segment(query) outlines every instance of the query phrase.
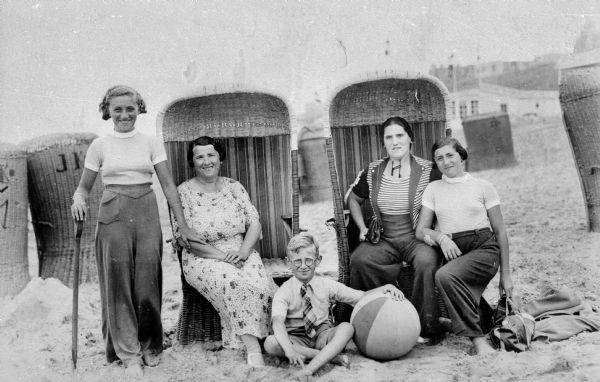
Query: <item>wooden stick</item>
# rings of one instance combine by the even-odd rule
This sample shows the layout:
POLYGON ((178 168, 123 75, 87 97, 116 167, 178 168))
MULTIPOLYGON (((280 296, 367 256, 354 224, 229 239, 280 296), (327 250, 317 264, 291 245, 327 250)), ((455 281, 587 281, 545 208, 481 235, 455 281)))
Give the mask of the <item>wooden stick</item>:
POLYGON ((77 362, 77 351, 78 329, 78 299, 80 275, 80 248, 83 224, 83 220, 78 220, 75 225, 75 239, 74 260, 73 292, 72 315, 72 355, 73 369, 76 370, 77 362))

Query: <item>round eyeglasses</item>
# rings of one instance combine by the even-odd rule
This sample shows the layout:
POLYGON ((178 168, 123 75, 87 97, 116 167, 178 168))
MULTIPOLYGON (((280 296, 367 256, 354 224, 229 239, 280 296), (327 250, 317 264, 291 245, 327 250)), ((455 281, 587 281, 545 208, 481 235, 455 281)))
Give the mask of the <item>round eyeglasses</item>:
POLYGON ((310 258, 306 258, 304 259, 294 259, 292 262, 293 265, 297 268, 303 267, 302 266, 303 262, 307 267, 309 267, 313 266, 316 261, 316 259, 310 258))

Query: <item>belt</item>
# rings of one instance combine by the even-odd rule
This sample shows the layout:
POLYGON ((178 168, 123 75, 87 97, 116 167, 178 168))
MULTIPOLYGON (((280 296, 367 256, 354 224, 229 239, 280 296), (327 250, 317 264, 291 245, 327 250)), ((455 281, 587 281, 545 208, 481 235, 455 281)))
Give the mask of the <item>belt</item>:
POLYGON ((123 195, 128 197, 137 199, 153 191, 150 183, 146 183, 142 184, 123 185, 117 184, 110 184, 105 186, 105 190, 116 194, 123 195))
POLYGON ((452 239, 469 236, 476 235, 487 232, 492 232, 490 228, 487 227, 480 229, 463 231, 449 234, 447 234, 448 237, 452 239))

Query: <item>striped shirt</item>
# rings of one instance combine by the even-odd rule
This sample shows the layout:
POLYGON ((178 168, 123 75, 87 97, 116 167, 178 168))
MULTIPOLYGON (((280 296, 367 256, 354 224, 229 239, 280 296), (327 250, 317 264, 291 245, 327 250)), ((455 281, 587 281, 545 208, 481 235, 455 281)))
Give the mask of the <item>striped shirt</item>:
POLYGON ((383 175, 377 200, 377 204, 379 208, 380 213, 392 215, 410 214, 408 197, 409 191, 409 178, 401 179, 396 179, 383 175))
MULTIPOLYGON (((432 171, 432 162, 413 155, 411 165, 411 174, 409 178, 409 188, 410 186, 410 180, 413 179, 417 181, 417 185, 414 195, 407 195, 407 199, 413 197, 412 206, 412 211, 409 209, 413 222, 413 228, 415 228, 419 218, 423 193, 430 180, 439 179, 439 171, 432 171), (420 176, 418 176, 415 170, 420 168, 420 176)), ((346 196, 346 200, 350 190, 357 196, 364 199, 368 199, 373 191, 373 179, 379 183, 379 172, 383 173, 383 167, 386 165, 388 158, 383 158, 370 163, 367 168, 361 171, 354 182, 350 187, 346 196)), ((378 197, 371 201, 379 211, 378 197)))

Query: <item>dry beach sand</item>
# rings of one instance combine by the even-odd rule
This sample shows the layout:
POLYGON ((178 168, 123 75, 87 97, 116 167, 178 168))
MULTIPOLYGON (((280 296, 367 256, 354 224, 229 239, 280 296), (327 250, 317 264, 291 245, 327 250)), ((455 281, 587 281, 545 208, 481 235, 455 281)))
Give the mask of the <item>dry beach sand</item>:
MULTIPOLYGON (((475 174, 494 183, 502 199, 503 214, 508 228, 515 290, 525 300, 537 297, 547 286, 567 286, 575 290, 596 308, 600 308, 600 234, 586 232, 584 205, 577 173, 562 122, 558 120, 526 124, 513 124, 513 138, 518 165, 510 168, 483 171, 475 174)), ((34 277, 25 290, 15 297, 0 300, 0 381, 68 381, 72 380, 91 381, 124 380, 123 367, 105 364, 100 323, 99 291, 96 284, 83 284, 80 290, 79 329, 79 360, 76 376, 71 369, 71 290, 54 279, 43 280, 34 277)), ((583 333, 568 340, 554 343, 534 343, 531 350, 523 353, 497 352, 491 355, 471 356, 470 341, 450 335, 437 346, 419 345, 400 360, 382 363, 363 358, 354 348, 348 350, 351 363, 349 369, 328 364, 313 379, 325 381, 422 381, 507 381, 600 380, 600 333, 583 333)), ((289 380, 295 370, 285 362, 267 357, 267 367, 259 369, 247 368, 242 352, 225 350, 215 351, 204 345, 198 344, 182 347, 172 341, 181 299, 178 263, 167 244, 163 260, 164 273, 163 322, 165 330, 165 350, 159 367, 145 369, 144 381, 274 381, 289 380)), ((301 206, 301 226, 315 232, 320 241, 325 259, 322 270, 336 271, 335 233, 324 226, 324 221, 332 215, 330 202, 301 206)), ((29 258, 32 277, 37 274, 37 256, 34 237, 30 232, 29 258)), ((496 277, 485 294, 492 303, 498 298, 496 277)), ((165 224, 165 239, 171 236, 165 224)))

